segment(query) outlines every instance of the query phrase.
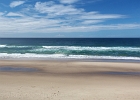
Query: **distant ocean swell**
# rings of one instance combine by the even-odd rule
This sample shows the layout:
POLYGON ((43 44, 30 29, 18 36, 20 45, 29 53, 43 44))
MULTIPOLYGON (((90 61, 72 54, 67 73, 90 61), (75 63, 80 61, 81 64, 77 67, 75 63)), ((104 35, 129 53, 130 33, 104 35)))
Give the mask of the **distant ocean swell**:
POLYGON ((111 47, 103 46, 56 46, 32 45, 13 45, 1 44, 0 47, 0 58, 47 58, 45 59, 50 58, 69 58, 74 59, 72 58, 79 59, 124 59, 140 60, 140 47, 124 46, 109 46, 111 47))

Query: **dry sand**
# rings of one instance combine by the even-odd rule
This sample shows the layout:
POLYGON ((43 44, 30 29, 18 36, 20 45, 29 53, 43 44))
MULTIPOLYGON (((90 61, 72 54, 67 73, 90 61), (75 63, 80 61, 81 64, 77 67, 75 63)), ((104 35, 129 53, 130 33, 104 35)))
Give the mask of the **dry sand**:
POLYGON ((140 100, 140 63, 131 63, 99 62, 95 62, 73 61, 11 61, 5 60, 7 61, 0 61, 0 100, 140 100), (24 68, 28 69, 29 68, 34 70, 32 70, 26 71, 28 70, 20 70, 17 68, 24 68), (7 71, 6 68, 10 68, 7 71))

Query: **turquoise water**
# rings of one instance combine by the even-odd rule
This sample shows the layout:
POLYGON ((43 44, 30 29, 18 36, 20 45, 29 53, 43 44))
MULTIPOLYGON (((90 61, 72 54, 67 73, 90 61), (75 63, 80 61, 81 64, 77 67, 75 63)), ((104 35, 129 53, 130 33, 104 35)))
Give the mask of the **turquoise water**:
POLYGON ((61 59, 62 58, 74 59, 72 58, 79 59, 125 59, 136 60, 140 60, 140 38, 95 38, 11 38, 13 39, 7 38, 1 38, 0 41, 0 57, 1 59, 14 58, 55 58, 61 59))

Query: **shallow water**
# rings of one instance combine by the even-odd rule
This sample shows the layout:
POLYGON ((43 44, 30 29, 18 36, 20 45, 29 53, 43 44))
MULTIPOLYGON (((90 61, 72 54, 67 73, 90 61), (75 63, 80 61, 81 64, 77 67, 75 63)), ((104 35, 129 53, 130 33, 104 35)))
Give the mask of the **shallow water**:
POLYGON ((105 72, 105 74, 114 75, 140 75, 140 72, 105 72))
POLYGON ((3 66, 5 67, 0 67, 0 72, 34 72, 38 70, 34 68, 28 68, 22 67, 18 68, 20 67, 15 67, 5 66, 7 67, 3 66))

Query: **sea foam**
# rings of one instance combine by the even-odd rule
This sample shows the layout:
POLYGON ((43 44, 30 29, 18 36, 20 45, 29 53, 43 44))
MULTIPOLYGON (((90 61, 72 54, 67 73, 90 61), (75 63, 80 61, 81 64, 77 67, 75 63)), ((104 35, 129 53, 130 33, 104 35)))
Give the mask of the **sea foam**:
POLYGON ((24 54, 14 53, 15 54, 0 53, 0 58, 4 58, 8 59, 9 58, 14 58, 12 59, 16 58, 14 59, 21 58, 30 58, 28 59, 33 58, 43 58, 47 59, 47 58, 62 59, 115 59, 113 60, 117 59, 120 60, 118 59, 123 60, 140 60, 140 57, 132 57, 118 56, 96 56, 82 55, 71 55, 57 54, 34 54, 28 53, 24 54))

